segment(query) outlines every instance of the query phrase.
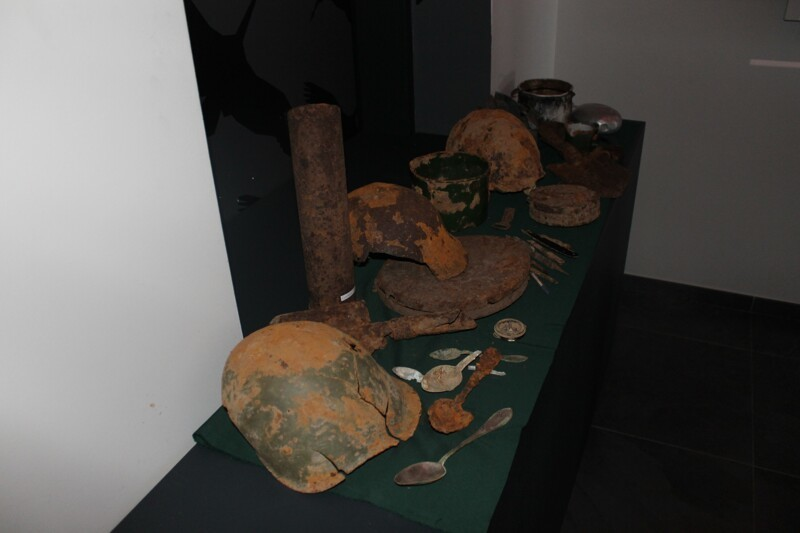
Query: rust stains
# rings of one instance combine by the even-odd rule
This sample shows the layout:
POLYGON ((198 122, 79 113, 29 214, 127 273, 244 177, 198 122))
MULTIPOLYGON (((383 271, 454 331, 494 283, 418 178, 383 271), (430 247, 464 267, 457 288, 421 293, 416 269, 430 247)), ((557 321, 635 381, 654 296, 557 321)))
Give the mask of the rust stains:
POLYGON ((325 104, 311 104, 292 108, 287 115, 295 186, 309 297, 309 307, 315 307, 338 303, 341 296, 348 293, 354 285, 354 275, 353 264, 348 245, 350 241, 349 230, 346 178, 340 110, 337 106, 325 104))
POLYGON ((447 150, 467 152, 485 158, 489 164, 489 188, 501 192, 518 192, 531 188, 544 176, 539 149, 533 134, 515 115, 500 109, 480 109, 470 113, 457 122, 450 131, 446 146, 447 150))
POLYGON ((408 188, 390 184, 375 182, 349 193, 349 217, 353 256, 359 262, 365 261, 370 253, 383 253, 396 257, 401 257, 425 264, 438 279, 447 279, 463 272, 467 264, 466 252, 458 241, 447 232, 436 209, 430 201, 408 188))
POLYGON ((474 329, 477 325, 474 321, 459 314, 458 311, 450 310, 444 313, 431 314, 417 317, 406 317, 396 318, 383 322, 372 322, 364 300, 352 300, 338 305, 282 314, 273 318, 271 324, 302 321, 312 321, 325 323, 350 335, 360 342, 358 348, 370 353, 385 346, 387 336, 397 339, 406 339, 418 336, 474 329))
POLYGON ((432 185, 430 189, 431 199, 436 206, 440 213, 444 213, 449 214, 462 212, 468 205, 464 202, 454 202, 447 188, 450 184, 443 184, 442 186, 432 185))
POLYGON ((470 377, 468 381, 454 399, 445 398, 436 400, 428 409, 428 417, 432 428, 439 432, 447 434, 463 429, 469 425, 475 417, 472 413, 463 409, 463 405, 473 388, 497 366, 501 359, 501 354, 496 348, 490 347, 484 350, 477 362, 477 369, 470 377))
POLYGON ((493 314, 514 302, 526 289, 529 277, 530 261, 529 247, 522 240, 510 237, 496 237, 480 235, 472 235, 458 238, 469 254, 468 267, 458 276, 445 280, 438 280, 425 268, 413 263, 398 261, 387 261, 378 273, 375 282, 375 287, 381 299, 389 308, 404 315, 418 315, 424 313, 445 313, 460 310, 468 317, 479 318, 493 314))
POLYGON ((344 473, 349 473, 372 457, 414 434, 421 412, 421 403, 413 389, 389 376, 372 358, 356 339, 326 324, 309 321, 298 321, 274 324, 253 333, 236 346, 229 357, 223 374, 222 399, 231 420, 254 449, 262 463, 282 484, 301 492, 317 492, 325 490, 344 480, 344 473))

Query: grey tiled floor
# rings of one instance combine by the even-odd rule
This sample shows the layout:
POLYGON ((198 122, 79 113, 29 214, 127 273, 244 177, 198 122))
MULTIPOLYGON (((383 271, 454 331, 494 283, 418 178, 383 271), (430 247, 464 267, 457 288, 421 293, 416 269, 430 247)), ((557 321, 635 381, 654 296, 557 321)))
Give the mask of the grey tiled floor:
POLYGON ((694 531, 750 531, 761 532, 800 531, 800 306, 629 276, 626 277, 615 341, 580 470, 561 532, 694 531))

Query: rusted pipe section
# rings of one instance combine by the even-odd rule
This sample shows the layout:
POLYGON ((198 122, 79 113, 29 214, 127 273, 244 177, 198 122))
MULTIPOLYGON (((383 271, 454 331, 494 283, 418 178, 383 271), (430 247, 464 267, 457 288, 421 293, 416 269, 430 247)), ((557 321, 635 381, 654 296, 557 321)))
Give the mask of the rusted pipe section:
POLYGON ((354 290, 354 270, 349 229, 347 190, 340 109, 336 105, 322 104, 312 104, 293 108, 288 113, 288 123, 291 146, 292 160, 309 297, 309 308, 333 305, 352 298, 354 290))

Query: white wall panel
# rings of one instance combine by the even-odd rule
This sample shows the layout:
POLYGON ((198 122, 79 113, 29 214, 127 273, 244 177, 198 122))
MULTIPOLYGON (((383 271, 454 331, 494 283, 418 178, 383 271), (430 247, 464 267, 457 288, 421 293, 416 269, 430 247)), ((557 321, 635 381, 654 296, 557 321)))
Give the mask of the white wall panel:
POLYGON ((178 0, 48 2, 43 0, 6 0, 0 8, 0 286, 0 531, 109 531, 191 447, 191 433, 218 406, 221 368, 230 349, 241 338, 198 100, 182 3, 178 0))

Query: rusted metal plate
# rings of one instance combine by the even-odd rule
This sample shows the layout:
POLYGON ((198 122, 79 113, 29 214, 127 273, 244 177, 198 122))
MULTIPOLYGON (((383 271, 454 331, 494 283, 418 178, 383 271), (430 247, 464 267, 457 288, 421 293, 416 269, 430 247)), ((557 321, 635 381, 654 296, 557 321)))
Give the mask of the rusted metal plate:
POLYGON ((309 295, 309 308, 335 304, 350 297, 354 286, 354 270, 350 248, 346 178, 340 111, 337 106, 325 104, 311 104, 291 109, 288 114, 288 122, 292 155, 292 160, 305 265, 309 295))
POLYGON ((467 254, 460 242, 447 231, 438 212, 430 201, 409 188, 391 184, 376 182, 352 191, 348 196, 350 233, 352 244, 352 252, 356 261, 365 262, 371 253, 382 253, 395 257, 401 257, 425 264, 437 279, 447 279, 461 274, 467 266, 467 254))
POLYGON ((524 291, 529 280, 530 257, 529 246, 523 241, 513 237, 499 237, 479 235, 459 237, 469 257, 469 263, 462 275, 446 280, 438 280, 424 267, 415 263, 389 260, 380 270, 375 282, 375 288, 385 305, 403 315, 450 312, 459 310, 469 317, 477 319, 500 311, 515 301, 524 291))
POLYGON ((539 125, 538 131, 541 139, 559 151, 564 158, 566 162, 549 164, 547 168, 560 178, 567 183, 584 186, 596 192, 600 197, 609 198, 619 197, 624 191, 630 178, 630 172, 616 161, 613 152, 602 148, 596 148, 591 152, 584 154, 571 143, 566 140, 566 130, 563 124, 555 122, 544 122, 539 125))
POLYGON ((537 143, 534 136, 521 120, 509 112, 501 109, 479 109, 470 113, 456 123, 450 131, 446 145, 446 150, 467 152, 484 158, 489 164, 489 189, 501 192, 519 192, 533 187, 544 175, 537 143))

